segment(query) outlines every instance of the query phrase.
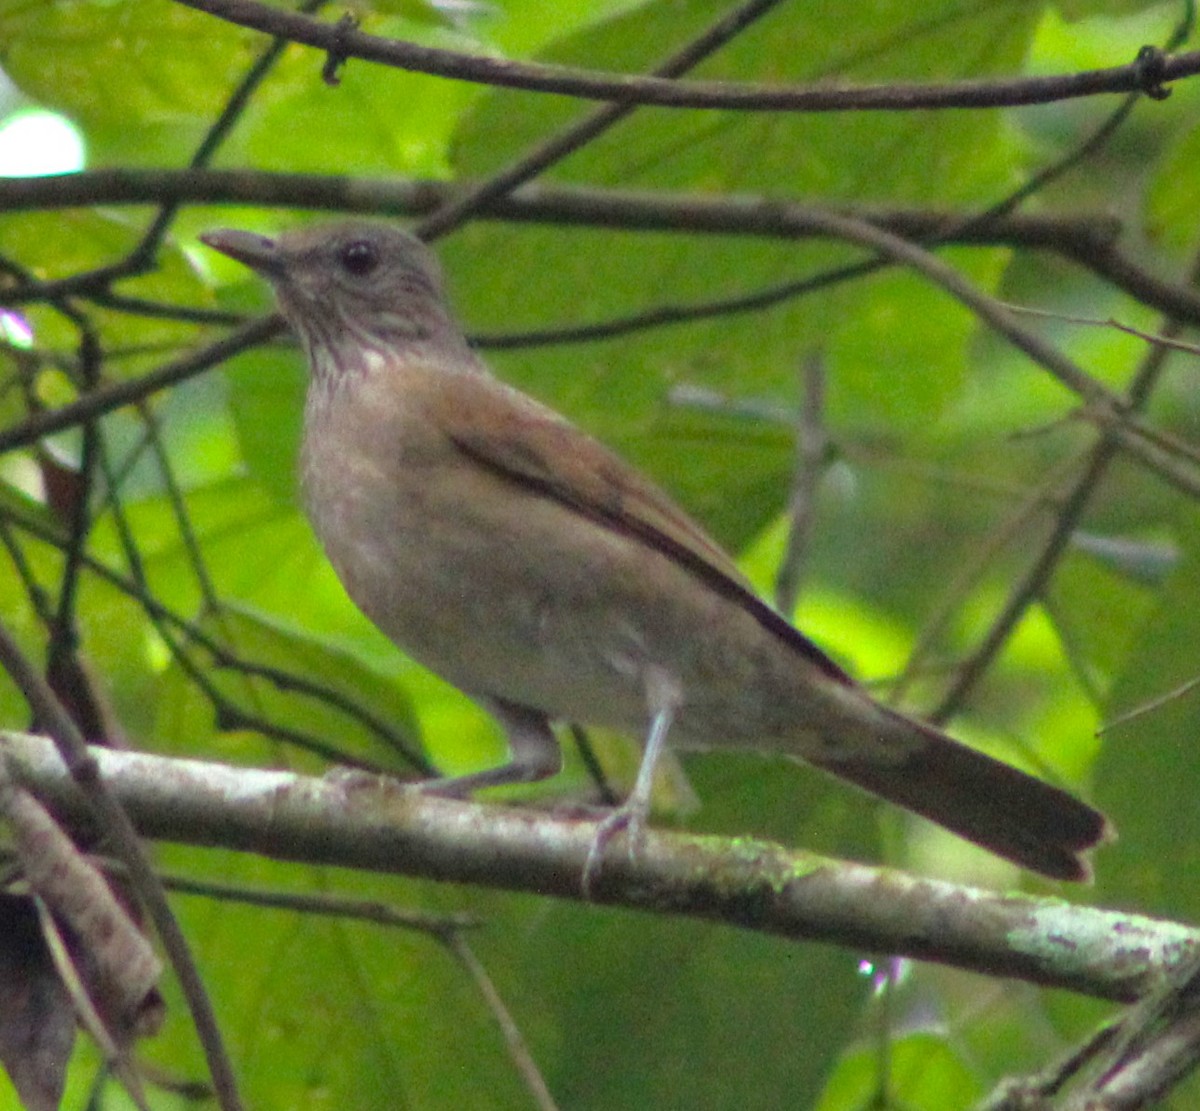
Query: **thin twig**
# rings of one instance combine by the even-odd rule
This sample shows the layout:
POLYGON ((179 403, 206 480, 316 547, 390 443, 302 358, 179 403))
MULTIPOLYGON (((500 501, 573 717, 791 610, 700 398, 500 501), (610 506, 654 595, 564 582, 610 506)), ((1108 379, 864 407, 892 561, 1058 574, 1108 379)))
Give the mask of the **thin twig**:
POLYGON ((203 980, 193 960, 184 935, 171 910, 164 891, 126 813, 101 776, 96 759, 53 692, 31 664, 4 623, 0 621, 0 663, 27 700, 36 717, 50 735, 66 769, 128 873, 132 886, 152 919, 181 986, 206 1058, 214 1088, 223 1111, 239 1111, 242 1107, 233 1072, 203 980))
POLYGON ((314 915, 364 921, 383 926, 414 930, 441 940, 462 930, 481 926, 480 918, 465 914, 437 915, 428 912, 397 908, 382 902, 320 894, 272 890, 228 884, 171 874, 162 874, 161 879, 165 888, 178 893, 220 901, 314 915))
POLYGON ((1046 1101, 1059 1094, 1072 1079, 1104 1050, 1118 1031, 1118 1022, 1109 1022, 1048 1067, 1031 1076, 1004 1079, 973 1111, 1031 1111, 1046 1106, 1046 1101))
MULTIPOLYGON (((471 215, 486 210, 491 202, 505 196, 599 136, 635 110, 636 104, 617 102, 600 106, 473 188, 439 208, 418 227, 417 234, 428 241, 438 238, 466 221, 471 215)), ((724 45, 777 5, 781 0, 743 0, 691 42, 675 52, 652 72, 655 77, 663 79, 677 78, 724 45)))
POLYGON ((819 221, 830 235, 864 246, 912 268, 971 310, 978 318, 1087 403, 1084 414, 1105 421, 1107 434, 1125 451, 1188 492, 1200 497, 1200 476, 1180 471, 1172 458, 1173 452, 1142 433, 1126 416, 1129 405, 1046 340, 1021 326, 999 301, 980 290, 949 265, 925 249, 860 220, 827 213, 819 221))
MULTIPOLYGON (((290 42, 284 38, 275 38, 261 53, 248 69, 227 99, 220 113, 208 129, 188 163, 188 169, 193 171, 207 167, 246 110, 252 97, 272 71, 290 42)), ((141 240, 122 264, 118 264, 121 273, 135 273, 153 265, 162 242, 179 209, 179 202, 168 199, 161 206, 141 240)), ((314 14, 327 4, 327 0, 303 0, 297 10, 304 14, 314 14)))
MULTIPOLYGON (((98 204, 142 205, 166 197, 179 202, 255 205, 417 217, 432 212, 463 188, 474 189, 475 184, 375 179, 225 170, 96 170, 37 178, 0 179, 0 207, 12 211, 98 204)), ((640 231, 743 235, 791 240, 817 236, 808 215, 813 206, 782 197, 756 195, 711 197, 533 184, 490 202, 481 219, 640 231)), ((930 242, 1024 247, 1055 252, 1157 310, 1200 324, 1200 293, 1157 277, 1116 247, 1120 226, 1110 215, 989 214, 986 223, 968 215, 932 210, 840 205, 832 210, 865 219, 907 238, 930 242)), ((704 305, 669 307, 632 318, 521 337, 480 337, 481 344, 516 346, 603 338, 673 322, 759 307, 757 302, 726 308, 718 301, 708 310, 704 305)), ((231 324, 239 318, 221 310, 166 305, 100 290, 88 294, 97 304, 114 309, 204 323, 231 324)), ((45 299, 45 284, 23 282, 4 291, 7 305, 45 299)), ((1074 162, 1074 151, 1063 162, 1074 162)))
MULTIPOLYGON (((87 542, 92 522, 90 502, 101 447, 97 421, 84 422, 81 431, 81 448, 69 505, 68 538, 54 619, 49 627, 46 673, 52 687, 60 691, 71 686, 68 673, 77 663, 77 642, 76 607, 82 554, 87 542)), ((85 393, 94 388, 99 379, 102 355, 98 336, 87 317, 69 305, 60 305, 79 330, 78 376, 81 392, 85 393)))
MULTIPOLYGON (((416 739, 400 734, 393 724, 333 688, 272 666, 242 659, 215 640, 193 622, 163 605, 147 587, 121 574, 85 553, 84 563, 88 570, 136 601, 150 617, 179 631, 188 642, 202 647, 218 666, 262 677, 281 690, 297 692, 333 707, 371 731, 420 776, 436 775, 436 770, 418 749, 416 739)), ((201 691, 219 700, 215 705, 218 716, 227 727, 238 727, 255 731, 318 753, 326 758, 344 762, 344 756, 330 748, 317 748, 318 742, 313 738, 284 729, 229 705, 212 686, 201 691)), ((61 547, 65 540, 33 515, 24 516, 7 506, 0 514, 0 522, 11 522, 44 542, 61 547)))
MULTIPOLYGON (((481 182, 321 174, 243 169, 97 169, 27 178, 0 178, 0 209, 11 212, 99 206, 142 206, 161 200, 207 206, 242 205, 418 218, 432 214, 464 190, 474 191, 481 182)), ((675 193, 663 190, 633 190, 545 182, 527 184, 490 203, 480 218, 556 226, 803 239, 813 234, 803 216, 811 204, 784 195, 675 193)), ((1057 249, 1066 242, 1083 248, 1114 244, 1121 234, 1121 222, 1109 212, 990 214, 986 224, 978 224, 962 213, 931 208, 847 204, 835 207, 910 238, 927 239, 940 235, 950 242, 1057 249)))
POLYGON ((1164 972, 1160 982, 1131 1007, 1086 1067, 1090 1078, 1064 1105, 1064 1111, 1087 1111, 1099 1107, 1130 1111, 1151 1105, 1195 1066, 1200 1055, 1200 1014, 1197 1009, 1200 956, 1195 956, 1164 972))
POLYGON ((481 961, 463 935, 457 932, 444 937, 444 944, 471 978, 499 1026, 509 1053, 536 1105, 542 1111, 557 1111, 557 1105, 517 1025, 481 961))
POLYGON ((252 320, 220 339, 140 377, 121 381, 97 389, 76 401, 56 409, 32 414, 26 420, 0 431, 0 454, 35 443, 40 439, 134 403, 197 375, 226 360, 274 337, 284 330, 283 320, 275 314, 252 320))
POLYGON ((919 634, 910 652, 904 668, 889 689, 889 701, 897 702, 903 699, 919 672, 932 647, 943 635, 961 604, 979 584, 995 558, 1003 551, 1018 541, 1028 542, 1031 525, 1038 516, 1061 508, 1056 494, 1067 474, 1078 467, 1078 462, 1072 459, 1056 468, 1049 477, 1037 485, 1008 516, 989 532, 982 542, 973 548, 969 556, 942 591, 939 601, 925 617, 919 634))
MULTIPOLYGON (((122 259, 90 271, 78 273, 67 279, 35 284, 46 300, 78 293, 105 291, 117 280, 143 275, 156 264, 158 252, 180 206, 177 201, 168 199, 163 202, 138 242, 122 259)), ((251 97, 272 70, 289 43, 286 38, 276 38, 258 57, 234 90, 189 161, 189 169, 200 169, 207 165, 244 111, 251 97)), ((316 12, 327 0, 304 0, 299 9, 301 13, 316 12)))
POLYGON ((24 550, 18 543, 7 518, 0 516, 0 542, 7 552, 21 582, 24 595, 29 601, 36 615, 43 626, 48 626, 53 617, 53 612, 50 602, 42 585, 38 582, 32 566, 26 556, 24 550))
POLYGON ((1187 695, 1200 684, 1200 674, 1187 680, 1162 694, 1143 702, 1127 711, 1108 720, 1096 731, 1098 737, 1117 729, 1142 716, 1153 712, 1165 705, 1187 695))
POLYGON ((1068 74, 926 84, 904 83, 853 86, 837 82, 784 86, 713 81, 683 81, 655 77, 599 73, 590 70, 461 53, 373 35, 335 23, 326 23, 248 0, 178 0, 186 5, 232 23, 336 54, 340 61, 357 58, 406 70, 464 81, 629 104, 767 112, 906 111, 937 109, 994 108, 1046 103, 1106 93, 1147 92, 1157 97, 1165 92, 1164 83, 1200 73, 1200 51, 1158 56, 1151 66, 1138 59, 1125 65, 1068 74))
POLYGON ((1189 343, 1160 334, 1145 331, 1124 323, 1112 317, 1105 319, 1081 316, 1006 302, 1007 307, 1015 313, 1057 320, 1062 322, 1092 327, 1113 329, 1143 340, 1148 343, 1167 347, 1172 350, 1200 356, 1200 344, 1189 343))
MULTIPOLYGON (((944 722, 955 714, 983 674, 988 670, 1030 605, 1042 592, 1057 566, 1095 491, 1118 452, 1121 444, 1116 427, 1106 427, 1086 460, 1082 473, 1067 493, 1054 528, 1030 567, 1010 591, 1004 607, 991 624, 986 635, 963 666, 931 717, 934 722, 944 722)), ((1145 406, 1168 361, 1169 349, 1158 345, 1147 352, 1135 374, 1126 394, 1128 410, 1136 412, 1145 406)), ((1179 333, 1181 326, 1176 320, 1169 320, 1158 330, 1169 337, 1179 333)), ((1190 281, 1200 281, 1200 256, 1198 252, 1190 270, 1190 281)))
POLYGON ((815 503, 818 486, 829 462, 831 444, 824 420, 825 370, 820 355, 814 354, 804 360, 802 371, 802 399, 795 429, 795 469, 787 514, 789 527, 785 550, 776 578, 775 605, 784 616, 794 614, 811 534, 815 523, 815 503))
MULTIPOLYGON (((95 171, 74 174, 0 181, 0 207, 15 210, 95 204, 144 204, 165 194, 177 200, 205 203, 240 203, 416 217, 431 212, 454 194, 454 186, 441 182, 381 180, 237 171, 95 171)), ((481 219, 692 234, 735 234, 792 240, 818 236, 808 215, 813 206, 770 196, 709 197, 594 189, 560 185, 525 185, 513 195, 491 201, 481 219)), ((996 215, 993 208, 983 224, 976 217, 939 211, 851 206, 831 209, 883 226, 906 238, 927 242, 999 245, 1053 251, 1152 308, 1200 324, 1200 293, 1160 278, 1120 252, 1116 244, 1119 225, 1108 216, 996 215)), ((823 286, 869 273, 888 264, 873 260, 835 274, 832 280, 789 282, 748 295, 691 305, 663 306, 625 318, 530 333, 474 337, 480 347, 520 347, 592 341, 693 320, 761 309, 823 286)), ((232 324, 242 319, 227 311, 162 304, 98 289, 88 294, 96 304, 116 310, 199 323, 232 324)), ((14 305, 45 298, 45 284, 27 282, 5 290, 6 303, 14 305)))
MULTIPOLYGON (((247 711, 226 699, 213 681, 185 649, 156 606, 149 603, 153 596, 142 562, 136 539, 119 500, 112 500, 111 515, 135 589, 135 596, 142 600, 143 608, 177 664, 213 706, 218 728, 228 730, 242 729, 255 732, 312 753, 332 763, 378 773, 388 770, 377 762, 350 754, 323 740, 302 731, 272 722, 258 714, 247 711)), ((110 488, 115 484, 105 452, 101 449, 97 453, 97 463, 104 471, 110 488)))

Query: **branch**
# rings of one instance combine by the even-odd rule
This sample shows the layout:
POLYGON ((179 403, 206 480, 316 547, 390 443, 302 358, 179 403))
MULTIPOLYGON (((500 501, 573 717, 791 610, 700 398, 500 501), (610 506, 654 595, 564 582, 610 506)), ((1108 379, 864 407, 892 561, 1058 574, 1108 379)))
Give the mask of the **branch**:
POLYGON ((146 375, 100 387, 57 409, 36 412, 20 423, 0 431, 0 453, 32 444, 44 437, 144 399, 157 392, 193 377, 259 343, 264 342, 284 330, 283 320, 275 314, 251 320, 219 340, 167 363, 146 375))
MULTIPOLYGON (((636 860, 624 853, 622 841, 610 852, 593 889, 599 903, 710 920, 785 938, 827 942, 853 949, 897 954, 1116 1000, 1135 1000, 1180 962, 1200 952, 1200 932, 1175 923, 1070 904, 1060 899, 995 893, 796 851, 765 842, 649 830, 636 860)), ((582 872, 595 829, 594 822, 523 809, 438 798, 382 780, 336 774, 321 778, 102 749, 94 752, 106 784, 144 835, 173 842, 253 852, 276 859, 407 875, 582 901, 582 872)), ((68 821, 87 821, 88 808, 49 741, 28 734, 0 732, 18 778, 68 821)))
POLYGON ((1166 94, 1162 83, 1200 73, 1200 51, 1167 55, 1151 50, 1126 65, 1062 75, 960 81, 938 84, 843 85, 830 81, 807 85, 782 85, 680 80, 599 72, 566 66, 523 62, 440 49, 364 33, 343 21, 329 23, 250 0, 177 0, 185 5, 241 26, 310 46, 329 54, 338 63, 354 57, 410 71, 488 85, 567 95, 583 99, 678 108, 719 108, 752 111, 824 112, 868 109, 902 111, 929 109, 1001 107, 1045 103, 1105 93, 1146 92, 1156 98, 1166 94))
MULTIPOLYGON (((1200 294, 1182 284, 1160 278, 1118 250, 1120 223, 1109 215, 1009 214, 979 222, 966 213, 929 209, 818 205, 753 194, 709 196, 554 185, 525 185, 510 195, 490 202, 478 219, 619 230, 741 235, 798 240, 823 236, 812 215, 830 211, 859 218, 911 240, 1038 249, 1054 252, 1106 280, 1149 307, 1200 324, 1200 294)), ((471 181, 445 182, 234 170, 101 170, 28 178, 0 179, 0 208, 8 212, 96 205, 138 205, 165 202, 219 205, 232 204, 410 217, 424 217, 474 185, 471 181)), ((43 285, 4 292, 6 305, 43 296, 43 285)))
MULTIPOLYGON (((601 104, 556 133, 550 135, 476 185, 441 206, 416 229, 416 235, 429 242, 446 235, 512 192, 593 141, 636 110, 632 103, 613 102, 601 104)), ((778 5, 781 0, 741 0, 705 29, 700 35, 672 52, 651 74, 658 78, 679 78, 740 34, 778 5)))
MULTIPOLYGON (((812 208, 832 208, 876 223, 910 239, 944 238, 945 242, 1068 249, 1075 251, 1097 250, 1114 242, 1122 231, 1120 221, 1107 212, 1061 214, 1013 213, 974 224, 969 213, 923 208, 808 204, 773 195, 678 193, 661 190, 624 190, 557 184, 527 184, 489 205, 479 218, 555 225, 696 233, 743 234, 776 238, 806 238, 817 234, 804 215, 812 208)), ((426 216, 479 183, 470 179, 446 181, 230 169, 100 169, 23 178, 0 178, 0 209, 11 212, 82 206, 140 206, 161 202, 219 205, 241 205, 414 217, 426 216)))
MULTIPOLYGON (((931 716, 934 722, 947 721, 964 703, 975 685, 994 661, 1034 600, 1040 596, 1056 570, 1069 543, 1120 448, 1116 426, 1101 426, 1102 434, 1088 453, 1082 472, 1066 492, 1053 529, 1023 576, 1013 586, 1003 608, 993 621, 986 635, 960 670, 953 684, 931 716)), ((1167 365, 1169 348, 1159 344, 1151 348, 1143 358, 1126 393, 1125 402, 1132 417, 1145 408, 1167 365)), ((1173 338, 1183 330, 1180 320, 1172 317, 1160 327, 1164 337, 1173 338)), ((1193 289, 1200 280, 1200 250, 1194 254, 1188 278, 1193 289)))

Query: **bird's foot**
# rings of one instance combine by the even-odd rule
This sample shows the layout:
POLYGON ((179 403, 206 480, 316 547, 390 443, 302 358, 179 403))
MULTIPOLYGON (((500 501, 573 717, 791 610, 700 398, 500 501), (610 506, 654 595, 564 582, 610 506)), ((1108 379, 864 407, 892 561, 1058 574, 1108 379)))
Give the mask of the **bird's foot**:
POLYGON ((626 832, 628 841, 628 852, 631 862, 635 859, 641 845, 646 816, 643 808, 627 802, 611 812, 599 823, 586 859, 581 884, 584 897, 590 899, 592 895, 593 885, 600 873, 606 848, 610 842, 622 832, 626 832))

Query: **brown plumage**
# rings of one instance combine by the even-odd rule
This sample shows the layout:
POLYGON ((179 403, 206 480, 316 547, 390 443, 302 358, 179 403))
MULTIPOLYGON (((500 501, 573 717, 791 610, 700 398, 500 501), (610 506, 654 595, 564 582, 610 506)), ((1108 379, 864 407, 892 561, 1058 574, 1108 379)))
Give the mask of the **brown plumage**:
POLYGON ((353 221, 269 239, 234 230, 211 233, 204 240, 272 281, 283 313, 304 344, 313 375, 306 410, 302 472, 308 516, 348 591, 368 616, 400 647, 489 708, 509 732, 511 763, 432 786, 450 794, 551 775, 561 764, 550 721, 568 720, 648 734, 647 754, 630 800, 598 831, 593 866, 611 835, 645 816, 653 767, 664 740, 680 748, 736 747, 781 753, 807 761, 1045 876, 1079 880, 1090 874, 1084 853, 1109 835, 1104 816, 1070 795, 876 703, 823 653, 755 595, 722 549, 657 487, 563 418, 493 378, 470 348, 444 301, 436 261, 419 241, 395 229, 353 221))

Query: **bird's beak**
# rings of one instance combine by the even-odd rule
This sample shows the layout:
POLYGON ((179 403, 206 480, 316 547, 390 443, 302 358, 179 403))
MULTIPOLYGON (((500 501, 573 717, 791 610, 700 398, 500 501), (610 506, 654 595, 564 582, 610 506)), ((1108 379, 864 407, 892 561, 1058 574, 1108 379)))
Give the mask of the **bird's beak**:
POLYGON ((218 229, 199 236, 200 241, 212 248, 242 263, 267 278, 273 278, 282 273, 283 265, 277 241, 262 235, 239 230, 218 229))

